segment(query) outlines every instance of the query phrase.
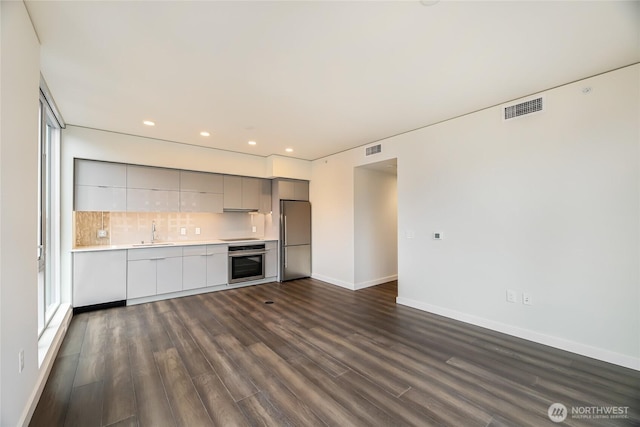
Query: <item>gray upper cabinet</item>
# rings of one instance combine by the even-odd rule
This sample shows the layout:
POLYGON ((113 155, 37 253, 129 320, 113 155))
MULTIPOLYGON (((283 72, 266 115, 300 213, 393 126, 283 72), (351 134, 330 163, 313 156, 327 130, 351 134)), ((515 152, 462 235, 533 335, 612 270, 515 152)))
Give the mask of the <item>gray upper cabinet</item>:
POLYGON ((126 165, 117 163, 77 159, 75 161, 75 184, 77 185, 107 187, 116 187, 125 188, 127 185, 127 178, 126 165))
POLYGON ((277 180, 279 199, 286 200, 290 200, 309 201, 309 182, 300 180, 285 180, 281 179, 277 180))
POLYGON ((180 171, 180 191, 187 191, 222 194, 224 191, 223 175, 213 173, 186 171, 180 171))
POLYGON ((176 169, 172 169, 132 165, 127 165, 127 187, 131 188, 161 190, 167 190, 180 191, 180 171, 176 169))
POLYGON ((236 176, 224 175, 224 210, 238 210, 242 209, 242 177, 236 176))
POLYGON ((99 161, 75 159, 75 190, 74 209, 77 211, 126 211, 126 165, 99 161))
POLYGON ((258 178, 252 178, 242 177, 242 208, 245 209, 256 210, 256 211, 260 209, 261 204, 262 184, 262 180, 258 178))
POLYGON ((127 210, 138 212, 178 212, 180 209, 180 170, 132 165, 127 165, 127 210))
POLYGON ((263 180, 259 178, 242 177, 236 176, 224 175, 224 209, 232 211, 234 210, 247 211, 259 211, 261 207, 261 201, 263 188, 262 185, 263 180))
POLYGON ((272 212, 272 181, 269 179, 262 179, 261 185, 262 189, 261 194, 261 200, 259 212, 263 213, 268 214, 272 212))
POLYGON ((223 213, 223 176, 218 174, 200 172, 184 171, 180 171, 180 212, 200 212, 223 213))

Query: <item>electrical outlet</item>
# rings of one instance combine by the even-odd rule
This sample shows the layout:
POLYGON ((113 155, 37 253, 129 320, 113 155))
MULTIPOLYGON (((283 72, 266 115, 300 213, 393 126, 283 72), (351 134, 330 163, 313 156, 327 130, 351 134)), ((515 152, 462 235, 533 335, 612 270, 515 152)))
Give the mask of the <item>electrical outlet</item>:
POLYGON ((19 352, 19 373, 22 373, 24 369, 24 351, 22 348, 19 352))
POLYGON ((180 230, 180 235, 181 235, 185 236, 187 233, 187 231, 185 227, 181 227, 180 230))
POLYGON ((506 292, 506 296, 507 302, 512 303, 516 303, 518 298, 517 297, 517 291, 513 290, 507 290, 506 292))
POLYGON ((200 227, 196 227, 195 229, 195 233, 196 235, 200 235, 201 233, 201 229, 200 227))
POLYGON ((97 238, 106 238, 108 234, 107 235, 107 230, 101 229, 97 231, 97 238))
POLYGON ((257 232, 257 228, 256 226, 252 226, 252 232, 255 233, 257 232))
POLYGON ((532 305, 533 303, 531 294, 525 293, 523 293, 523 304, 528 305, 532 305))

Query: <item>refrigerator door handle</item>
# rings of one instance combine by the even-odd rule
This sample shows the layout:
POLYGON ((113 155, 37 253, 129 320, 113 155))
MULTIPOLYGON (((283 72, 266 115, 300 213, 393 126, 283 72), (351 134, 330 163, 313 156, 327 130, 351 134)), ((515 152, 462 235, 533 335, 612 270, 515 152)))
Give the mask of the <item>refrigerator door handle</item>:
POLYGON ((285 215, 283 215, 283 236, 284 244, 286 247, 287 243, 287 216, 285 215))
POLYGON ((284 266, 285 268, 288 267, 288 248, 285 247, 284 250, 284 266))

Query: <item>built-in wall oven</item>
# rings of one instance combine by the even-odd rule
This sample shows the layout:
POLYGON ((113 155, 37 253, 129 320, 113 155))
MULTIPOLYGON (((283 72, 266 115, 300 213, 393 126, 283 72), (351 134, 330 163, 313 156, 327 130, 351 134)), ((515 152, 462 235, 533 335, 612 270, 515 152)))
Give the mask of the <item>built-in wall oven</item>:
POLYGON ((266 249, 265 244, 245 244, 243 245, 230 245, 228 249, 229 262, 228 277, 228 283, 233 284, 248 281, 263 279, 265 278, 265 259, 266 249))

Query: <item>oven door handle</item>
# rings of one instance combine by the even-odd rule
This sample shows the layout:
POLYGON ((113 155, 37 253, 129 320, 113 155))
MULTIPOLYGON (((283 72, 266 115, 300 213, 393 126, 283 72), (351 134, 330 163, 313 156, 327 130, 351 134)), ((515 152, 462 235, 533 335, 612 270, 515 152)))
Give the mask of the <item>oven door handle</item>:
POLYGON ((267 253, 266 249, 265 251, 250 252, 232 253, 230 251, 229 256, 230 257, 240 257, 258 255, 262 255, 267 253))

